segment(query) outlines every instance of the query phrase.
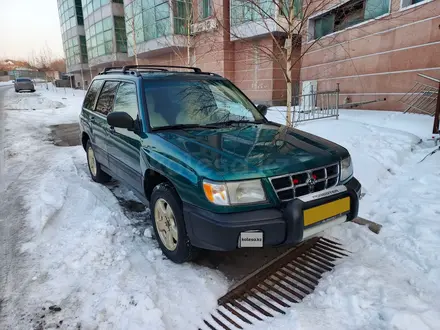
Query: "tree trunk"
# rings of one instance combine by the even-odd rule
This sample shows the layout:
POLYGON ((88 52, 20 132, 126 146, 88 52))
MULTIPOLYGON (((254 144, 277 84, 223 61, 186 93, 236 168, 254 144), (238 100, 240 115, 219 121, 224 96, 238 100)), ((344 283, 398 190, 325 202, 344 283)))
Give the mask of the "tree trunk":
POLYGON ((286 125, 290 127, 291 125, 292 127, 292 106, 291 108, 292 102, 292 83, 291 79, 292 75, 291 61, 292 47, 292 40, 290 35, 287 40, 288 43, 286 49, 286 73, 285 71, 286 77, 286 93, 287 91, 286 100, 286 104, 287 108, 286 115, 286 125))
MULTIPOLYGON (((135 61, 135 65, 139 65, 138 60, 137 52, 137 48, 136 37, 132 38, 134 39, 134 45, 133 50, 135 61)), ((133 33, 133 37, 135 35, 134 31, 133 33)))
POLYGON ((286 125, 290 127, 292 126, 292 106, 291 108, 292 100, 292 83, 290 79, 289 79, 286 84, 287 86, 287 95, 286 99, 287 103, 286 122, 286 125))

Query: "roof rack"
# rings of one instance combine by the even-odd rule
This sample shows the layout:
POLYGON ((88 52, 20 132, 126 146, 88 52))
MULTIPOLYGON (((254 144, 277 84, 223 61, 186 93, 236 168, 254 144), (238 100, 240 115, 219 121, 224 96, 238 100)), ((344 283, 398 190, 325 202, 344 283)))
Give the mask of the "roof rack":
POLYGON ((167 68, 175 68, 188 69, 192 70, 196 73, 202 73, 201 69, 196 67, 179 66, 163 65, 127 65, 122 68, 122 71, 124 74, 127 70, 132 69, 156 69, 162 71, 168 71, 167 68))
POLYGON ((122 70, 123 67, 121 66, 119 67, 109 67, 103 68, 105 69, 98 74, 104 74, 113 70, 122 70))

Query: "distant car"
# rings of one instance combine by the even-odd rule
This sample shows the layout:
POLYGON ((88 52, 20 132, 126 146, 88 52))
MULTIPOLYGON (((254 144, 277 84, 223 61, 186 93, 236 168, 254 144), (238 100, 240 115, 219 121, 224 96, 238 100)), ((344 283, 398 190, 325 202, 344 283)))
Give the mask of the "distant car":
POLYGON ((17 78, 14 82, 15 92, 27 91, 34 92, 35 92, 35 86, 32 80, 28 78, 17 78))

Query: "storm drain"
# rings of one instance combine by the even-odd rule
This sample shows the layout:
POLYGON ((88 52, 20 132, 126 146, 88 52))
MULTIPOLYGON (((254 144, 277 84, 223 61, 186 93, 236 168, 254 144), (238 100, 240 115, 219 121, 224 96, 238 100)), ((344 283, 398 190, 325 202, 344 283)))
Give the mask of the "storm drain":
POLYGON ((321 237, 315 237, 287 251, 261 268, 250 274, 236 284, 222 297, 218 301, 218 308, 207 318, 203 319, 204 327, 212 330, 223 329, 242 329, 246 325, 251 325, 257 321, 263 321, 268 318, 274 317, 277 313, 282 314, 293 304, 301 302, 303 298, 312 292, 318 284, 322 274, 333 269, 336 260, 347 255, 347 251, 343 249, 340 243, 321 237))

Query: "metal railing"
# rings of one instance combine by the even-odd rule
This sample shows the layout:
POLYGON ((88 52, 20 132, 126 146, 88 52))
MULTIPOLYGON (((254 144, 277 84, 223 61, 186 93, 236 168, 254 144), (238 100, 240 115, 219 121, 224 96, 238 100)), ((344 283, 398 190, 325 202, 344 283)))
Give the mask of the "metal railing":
POLYGON ((319 119, 335 117, 337 120, 339 116, 339 83, 336 90, 330 91, 317 92, 309 94, 294 96, 292 104, 298 104, 292 107, 292 122, 295 123, 319 119))
MULTIPOLYGON (((436 87, 429 85, 416 81, 414 85, 399 101, 407 106, 404 111, 404 113, 412 113, 427 114, 433 116, 435 114, 438 95, 438 86, 436 87)), ((417 74, 421 77, 429 80, 433 82, 438 84, 440 81, 434 78, 427 76, 423 74, 417 74)))

